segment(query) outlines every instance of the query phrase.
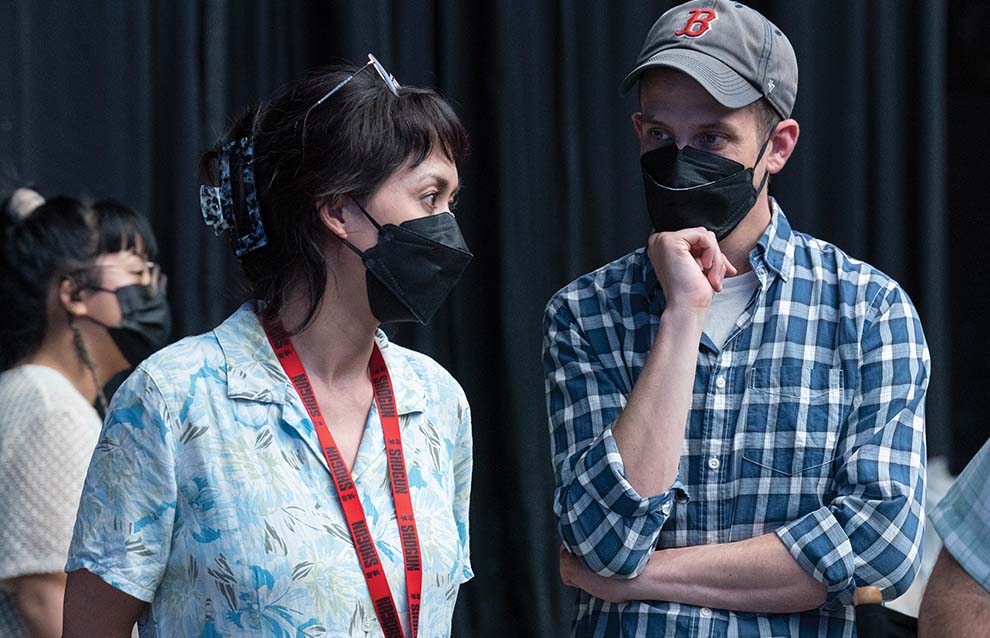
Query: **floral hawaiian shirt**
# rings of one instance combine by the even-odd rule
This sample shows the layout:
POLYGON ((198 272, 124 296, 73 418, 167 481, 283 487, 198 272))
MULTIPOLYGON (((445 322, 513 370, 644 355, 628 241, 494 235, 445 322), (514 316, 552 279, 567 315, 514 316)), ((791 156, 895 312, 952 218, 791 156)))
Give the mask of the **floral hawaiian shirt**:
MULTIPOLYGON (((139 625, 141 637, 374 637, 383 636, 313 424, 272 350, 251 305, 246 304, 212 332, 180 341, 146 360, 115 394, 88 472, 66 570, 88 569, 116 588, 150 604, 139 625)), ((420 634, 424 638, 448 636, 459 585, 473 576, 469 557, 468 512, 472 459, 470 411, 462 390, 450 374, 429 358, 391 343, 379 332, 376 339, 387 363, 395 391, 414 511, 419 529, 423 569, 420 634)), ((409 636, 408 608, 401 545, 389 483, 381 422, 373 404, 352 472, 404 629, 409 636)))

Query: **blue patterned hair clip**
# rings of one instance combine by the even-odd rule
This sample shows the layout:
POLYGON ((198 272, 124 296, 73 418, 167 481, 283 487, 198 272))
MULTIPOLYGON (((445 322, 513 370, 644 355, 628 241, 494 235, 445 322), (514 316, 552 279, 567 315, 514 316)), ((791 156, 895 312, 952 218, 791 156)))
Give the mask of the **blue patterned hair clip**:
POLYGON ((201 211, 205 224, 213 229, 215 235, 219 236, 228 228, 227 219, 224 217, 221 193, 221 188, 202 185, 200 187, 200 201, 201 211))
POLYGON ((233 202, 231 197, 230 176, 230 158, 228 145, 224 145, 218 154, 218 158, 220 166, 220 186, 214 186, 200 185, 200 199, 201 211, 205 224, 213 229, 215 235, 220 236, 232 225, 233 217, 233 202))
POLYGON ((235 255, 239 258, 252 251, 267 245, 267 238, 263 226, 258 203, 253 165, 253 145, 248 137, 223 144, 218 154, 220 167, 219 186, 200 185, 200 204, 204 221, 218 236, 231 228, 235 228, 235 235, 232 240, 235 255), (244 207, 244 214, 240 216, 235 213, 234 189, 233 178, 239 177, 238 192, 244 207), (240 227, 238 220, 248 223, 250 227, 244 232, 240 227), (232 174, 231 165, 232 157, 237 168, 236 174, 232 174))
MULTIPOLYGON (((242 234, 239 229, 234 244, 235 254, 239 257, 252 251, 267 245, 267 237, 265 233, 258 203, 253 165, 254 157, 253 144, 249 138, 243 137, 235 143, 240 147, 241 184, 247 219, 251 225, 247 232, 242 234)), ((230 146, 234 146, 235 142, 230 142, 230 146)))

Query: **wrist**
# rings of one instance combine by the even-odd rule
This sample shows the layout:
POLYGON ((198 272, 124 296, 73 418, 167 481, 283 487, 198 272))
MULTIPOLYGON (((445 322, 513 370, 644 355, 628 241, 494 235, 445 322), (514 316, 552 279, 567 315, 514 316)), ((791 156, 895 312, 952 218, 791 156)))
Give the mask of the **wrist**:
POLYGON ((702 331, 709 311, 709 307, 702 307, 685 304, 680 304, 671 302, 665 307, 662 313, 661 328, 665 325, 681 329, 702 331))

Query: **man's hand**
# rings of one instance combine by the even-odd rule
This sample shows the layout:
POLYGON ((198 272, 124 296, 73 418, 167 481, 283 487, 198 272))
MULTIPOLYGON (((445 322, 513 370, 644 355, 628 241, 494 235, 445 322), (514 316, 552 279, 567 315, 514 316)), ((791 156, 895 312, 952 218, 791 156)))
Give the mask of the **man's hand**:
POLYGON ((595 597, 610 603, 620 603, 636 599, 634 591, 637 579, 620 579, 603 577, 593 572, 580 561, 568 552, 566 548, 560 547, 560 572, 561 578, 565 585, 583 590, 595 597))
POLYGON ((706 312, 710 306, 714 291, 721 291, 723 278, 734 275, 738 272, 721 251, 714 233, 703 228, 692 228, 679 231, 652 234, 648 240, 647 253, 667 300, 668 307, 682 307, 688 310, 706 312))

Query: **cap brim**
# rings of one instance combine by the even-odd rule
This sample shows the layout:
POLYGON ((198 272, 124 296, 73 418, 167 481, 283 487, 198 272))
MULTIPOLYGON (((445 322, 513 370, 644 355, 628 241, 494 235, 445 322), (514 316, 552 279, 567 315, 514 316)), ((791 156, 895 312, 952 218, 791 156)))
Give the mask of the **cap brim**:
POLYGON ((710 55, 690 49, 677 48, 660 51, 629 73, 620 85, 620 92, 625 95, 640 78, 644 71, 654 68, 671 68, 687 74, 698 82, 721 104, 729 108, 740 108, 750 104, 762 97, 761 93, 740 75, 727 65, 710 55))

